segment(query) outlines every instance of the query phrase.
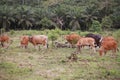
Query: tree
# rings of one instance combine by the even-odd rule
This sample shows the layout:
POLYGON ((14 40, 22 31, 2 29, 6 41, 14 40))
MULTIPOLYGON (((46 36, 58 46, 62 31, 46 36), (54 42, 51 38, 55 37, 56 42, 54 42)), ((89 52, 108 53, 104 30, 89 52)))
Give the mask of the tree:
POLYGON ((42 25, 42 29, 51 29, 51 26, 54 26, 54 29, 58 26, 51 20, 45 17, 46 18, 44 18, 40 21, 40 25, 42 25))
POLYGON ((14 23, 15 21, 14 17, 12 17, 14 13, 12 13, 13 9, 13 7, 11 7, 4 5, 5 6, 0 6, 0 21, 3 29, 4 27, 5 31, 8 31, 12 20, 14 23))
POLYGON ((105 16, 102 20, 102 23, 101 24, 103 29, 105 30, 106 29, 110 29, 113 23, 113 22, 109 16, 105 16))
POLYGON ((71 30, 75 31, 76 30, 80 30, 80 25, 78 20, 74 17, 74 19, 72 19, 70 23, 69 22, 69 26, 71 27, 71 30))
POLYGON ((92 25, 89 30, 92 31, 93 31, 96 32, 94 31, 101 32, 102 30, 102 28, 100 22, 96 20, 93 20, 92 25))
POLYGON ((21 26, 22 29, 29 29, 33 26, 32 22, 34 19, 32 16, 32 14, 30 10, 30 7, 22 6, 20 8, 19 6, 18 12, 20 13, 17 13, 16 18, 18 21, 18 25, 21 26))

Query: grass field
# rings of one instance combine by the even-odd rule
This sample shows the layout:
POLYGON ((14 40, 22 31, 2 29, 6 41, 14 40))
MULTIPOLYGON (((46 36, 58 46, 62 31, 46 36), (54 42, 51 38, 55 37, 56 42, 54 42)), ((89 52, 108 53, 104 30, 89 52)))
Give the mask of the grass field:
POLYGON ((117 52, 117 57, 115 58, 111 56, 111 52, 108 52, 107 55, 106 55, 102 57, 99 56, 98 52, 92 54, 92 55, 90 54, 88 49, 83 49, 81 53, 77 55, 78 57, 77 61, 68 61, 68 58, 71 54, 73 52, 77 49, 73 48, 58 48, 58 49, 50 47, 46 50, 43 49, 39 51, 34 49, 32 45, 30 43, 28 49, 23 49, 18 47, 19 43, 20 43, 19 38, 22 34, 38 34, 41 32, 37 31, 16 31, 14 32, 9 33, 11 37, 13 40, 13 42, 7 50, 2 48, 0 48, 0 80, 120 80, 120 52, 117 52))

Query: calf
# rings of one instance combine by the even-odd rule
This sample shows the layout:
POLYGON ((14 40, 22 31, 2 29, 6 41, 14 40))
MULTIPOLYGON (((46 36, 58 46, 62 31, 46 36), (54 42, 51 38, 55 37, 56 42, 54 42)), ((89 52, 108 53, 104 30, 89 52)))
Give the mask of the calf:
POLYGON ((81 51, 81 47, 88 46, 90 46, 93 50, 95 53, 95 40, 93 38, 87 37, 81 37, 78 41, 76 45, 78 49, 78 51, 82 52, 81 51))

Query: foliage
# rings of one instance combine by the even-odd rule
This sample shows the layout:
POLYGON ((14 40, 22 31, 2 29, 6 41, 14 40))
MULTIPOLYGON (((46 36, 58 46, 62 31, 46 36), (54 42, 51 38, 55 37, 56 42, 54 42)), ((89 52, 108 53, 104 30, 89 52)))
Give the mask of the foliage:
POLYGON ((116 31, 113 33, 114 38, 115 37, 117 41, 117 43, 118 41, 120 45, 120 29, 116 31))
POLYGON ((93 20, 92 26, 91 26, 90 30, 96 32, 94 31, 101 32, 102 28, 100 22, 96 20, 93 20))
POLYGON ((103 29, 108 29, 112 26, 113 22, 110 17, 106 16, 104 16, 106 17, 102 19, 102 23, 101 24, 103 29))
POLYGON ((0 3, 0 28, 5 28, 5 30, 15 29, 16 30, 23 29, 27 30, 30 29, 34 29, 38 30, 43 29, 56 29, 54 28, 58 27, 55 18, 61 18, 63 24, 61 29, 66 30, 64 29, 76 30, 80 30, 78 29, 85 30, 89 30, 90 26, 91 27, 93 20, 95 20, 99 21, 102 25, 103 28, 120 28, 119 25, 120 25, 119 21, 120 19, 119 15, 120 11, 120 7, 119 4, 120 4, 119 0, 79 0, 1 0, 0 3), (77 19, 74 19, 75 18, 77 19))
POLYGON ((50 29, 51 25, 52 26, 56 27, 56 24, 49 19, 45 17, 46 18, 44 18, 40 21, 40 25, 42 25, 42 29, 50 29))
POLYGON ((59 37, 58 33, 54 30, 51 30, 49 34, 48 35, 49 39, 52 41, 52 45, 53 47, 53 43, 56 39, 57 41, 58 36, 59 37))

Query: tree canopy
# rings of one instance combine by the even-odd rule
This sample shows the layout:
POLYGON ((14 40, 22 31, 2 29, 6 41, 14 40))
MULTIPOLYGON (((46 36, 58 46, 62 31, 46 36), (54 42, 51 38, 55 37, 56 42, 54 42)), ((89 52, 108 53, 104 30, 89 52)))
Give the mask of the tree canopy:
POLYGON ((90 30, 99 29, 92 26, 95 26, 94 23, 95 21, 99 23, 99 24, 103 26, 101 28, 105 29, 106 28, 111 28, 116 29, 120 28, 120 22, 119 24, 120 18, 120 0, 0 0, 0 28, 4 28, 6 30, 15 29, 13 30, 24 29, 35 29, 39 30, 44 29, 53 29, 57 27, 63 30, 67 29, 74 30, 90 30), (91 29, 92 27, 94 28, 92 29, 91 29))

